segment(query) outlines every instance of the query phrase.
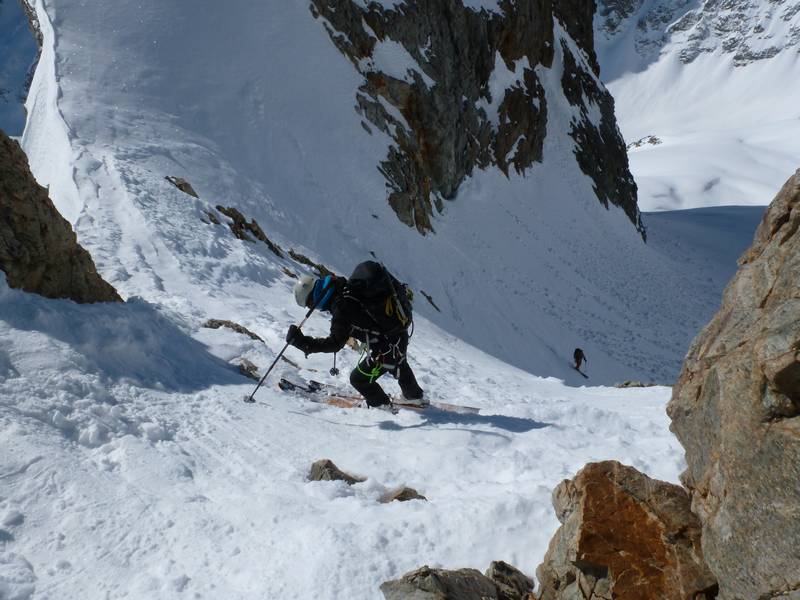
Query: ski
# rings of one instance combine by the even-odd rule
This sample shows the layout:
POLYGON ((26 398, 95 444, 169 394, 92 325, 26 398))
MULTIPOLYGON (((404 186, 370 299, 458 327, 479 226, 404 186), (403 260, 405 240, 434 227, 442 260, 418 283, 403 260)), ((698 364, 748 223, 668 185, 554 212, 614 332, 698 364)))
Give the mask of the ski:
MULTIPOLYGON (((366 405, 360 395, 343 392, 332 387, 316 381, 298 382, 282 378, 277 385, 281 390, 301 393, 308 399, 314 402, 327 404, 344 408, 353 408, 366 405)), ((434 402, 426 405, 420 405, 407 401, 401 397, 391 397, 392 403, 398 408, 421 412, 432 409, 463 414, 475 414, 479 413, 480 408, 438 402, 434 402)))
POLYGON ((579 369, 573 365, 570 366, 575 370, 582 376, 587 379, 590 377, 584 373, 579 369))

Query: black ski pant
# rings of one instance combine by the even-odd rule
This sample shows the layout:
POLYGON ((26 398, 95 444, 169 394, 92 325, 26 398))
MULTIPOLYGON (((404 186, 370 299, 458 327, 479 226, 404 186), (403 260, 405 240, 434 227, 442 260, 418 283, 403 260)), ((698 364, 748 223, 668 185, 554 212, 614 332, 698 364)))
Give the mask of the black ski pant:
POLYGON ((423 391, 419 385, 405 355, 408 339, 406 337, 393 347, 394 355, 389 351, 379 352, 374 352, 362 359, 350 374, 350 384, 366 399, 368 406, 377 406, 389 403, 390 398, 376 381, 385 374, 390 373, 397 378, 404 397, 411 399, 422 399, 423 391))

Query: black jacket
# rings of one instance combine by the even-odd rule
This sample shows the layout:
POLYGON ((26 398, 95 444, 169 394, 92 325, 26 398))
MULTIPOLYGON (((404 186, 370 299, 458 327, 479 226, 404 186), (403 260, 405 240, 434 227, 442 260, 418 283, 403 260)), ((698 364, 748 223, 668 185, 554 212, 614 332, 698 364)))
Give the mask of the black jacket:
POLYGON ((394 317, 386 317, 379 306, 369 307, 348 293, 346 280, 342 279, 334 283, 337 287, 330 304, 331 322, 330 334, 324 338, 316 338, 304 336, 292 344, 307 354, 336 352, 343 348, 349 338, 353 337, 362 342, 368 342, 372 355, 379 354, 408 335, 406 331, 394 317))

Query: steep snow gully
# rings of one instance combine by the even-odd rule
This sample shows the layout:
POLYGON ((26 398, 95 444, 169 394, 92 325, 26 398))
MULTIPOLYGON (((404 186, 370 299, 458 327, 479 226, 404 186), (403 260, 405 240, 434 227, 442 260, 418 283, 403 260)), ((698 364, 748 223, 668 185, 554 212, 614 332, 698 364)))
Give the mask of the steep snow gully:
MULTIPOLYGON (((79 305, 12 291, 0 277, 0 599, 57 598, 380 598, 379 584, 423 564, 484 569, 491 560, 505 560, 532 574, 558 524, 550 505, 551 488, 591 460, 616 459, 661 480, 676 481, 685 463, 664 411, 670 388, 577 387, 632 378, 671 383, 690 339, 714 311, 740 251, 748 244, 762 208, 725 207, 647 214, 649 241, 645 246, 621 211, 602 209, 572 157, 572 141, 558 134, 545 141, 545 160, 524 177, 476 172, 424 239, 397 220, 387 205, 381 176, 360 166, 385 153, 387 140, 365 134, 352 106, 357 77, 302 1, 205 3, 196 11, 164 2, 98 4, 64 0, 35 0, 45 44, 26 105, 29 116, 22 141, 38 180, 45 185, 104 275, 128 301, 121 305, 79 305), (258 221, 272 240, 345 273, 373 252, 415 288, 431 295, 441 314, 420 297, 409 358, 430 398, 477 406, 479 415, 405 411, 398 415, 314 404, 276 388, 277 377, 288 374, 343 385, 358 355, 346 347, 337 359, 344 373, 329 376, 330 358, 290 351, 250 407, 240 401, 254 386, 234 365, 244 358, 262 368, 273 360, 289 324, 303 317, 290 292, 299 264, 262 244, 235 239, 215 206, 234 206, 258 221), (363 483, 307 482, 310 463, 324 457, 367 479, 363 483), (377 497, 402 483, 417 488, 428 500, 380 505, 377 497), (208 318, 232 319, 258 334, 263 342, 232 331, 201 327, 208 318), (569 369, 570 353, 577 344, 588 353, 588 382, 569 369), (200 195, 196 200, 163 180, 169 174, 188 178, 200 195)), ((562 66, 558 59, 551 72, 541 70, 554 125, 564 126, 572 115, 555 92, 562 66)), ((321 336, 329 322, 315 314, 305 332, 321 336)))
POLYGON ((186 313, 198 321, 206 311, 201 298, 257 295, 260 286, 281 278, 263 257, 252 257, 201 221, 216 204, 235 207, 259 222, 270 237, 343 273, 370 255, 384 261, 400 278, 430 295, 441 312, 422 300, 417 311, 452 334, 519 368, 583 384, 569 366, 572 349, 580 345, 593 362, 594 384, 637 378, 667 383, 675 378, 687 343, 718 302, 718 292, 701 284, 725 265, 696 270, 642 240, 622 211, 598 204, 590 179, 579 170, 568 132, 575 112, 562 90, 563 51, 573 43, 559 25, 553 26, 558 43, 552 68, 536 67, 547 97, 548 128, 543 161, 522 175, 476 170, 434 222, 436 233, 424 237, 398 220, 386 201, 385 181, 374 165, 392 140, 380 133, 367 134, 353 105, 360 78, 300 0, 269 8, 240 0, 188 14, 180 7, 157 2, 100 9, 68 0, 38 2, 45 47, 28 102, 30 116, 23 140, 32 168, 92 254, 101 273, 124 297, 139 296, 170 306, 177 295, 189 295, 186 313), (166 175, 187 177, 200 195, 199 201, 171 192, 166 175))

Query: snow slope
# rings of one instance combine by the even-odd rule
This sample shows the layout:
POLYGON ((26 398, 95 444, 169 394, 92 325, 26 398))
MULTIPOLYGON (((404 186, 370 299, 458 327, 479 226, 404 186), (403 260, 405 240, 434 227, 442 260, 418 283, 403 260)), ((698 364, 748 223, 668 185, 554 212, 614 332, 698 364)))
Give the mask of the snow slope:
MULTIPOLYGON (((316 405, 275 388, 278 376, 314 378, 346 386, 347 369, 359 356, 348 348, 338 355, 343 375, 329 376, 330 356, 304 357, 292 348, 287 357, 301 368, 283 362, 250 406, 241 401, 255 383, 237 374, 230 363, 241 357, 266 366, 280 346, 287 323, 300 317, 290 292, 291 281, 279 278, 280 261, 253 251, 218 228, 200 229, 185 240, 179 259, 195 266, 189 279, 167 245, 146 248, 171 266, 168 279, 156 283, 185 293, 152 292, 157 304, 134 298, 116 305, 85 305, 49 300, 0 286, 0 597, 10 600, 57 598, 380 598, 378 584, 423 564, 484 569, 491 560, 507 560, 532 575, 558 525, 549 502, 552 487, 591 460, 617 459, 661 480, 675 481, 683 467, 682 450, 669 431, 665 410, 670 388, 629 389, 569 387, 559 380, 538 378, 491 358, 419 317, 409 359, 429 397, 480 407, 480 415, 387 413, 316 405), (368 480, 351 488, 339 483, 309 483, 304 479, 312 461, 325 457, 368 480), (265 344, 231 331, 198 328, 199 305, 203 316, 224 316, 243 323, 265 339, 265 344), (417 488, 429 501, 382 505, 376 498, 401 483, 417 488), (266 284, 253 289, 256 276, 266 284)), ((740 245, 752 226, 759 217, 757 208, 732 208, 653 214, 652 247, 690 266, 701 262, 711 278, 703 285, 718 289, 729 250, 740 245)), ((306 330, 319 336, 327 330, 326 318, 316 315, 306 330)), ((145 285, 150 269, 130 272, 130 280, 145 285)), ((594 377, 598 357, 589 353, 588 373, 594 377)), ((176 190, 169 201, 187 203, 176 190)), ((172 217, 176 228, 189 219, 172 217)), ((386 388, 397 393, 397 384, 389 380, 386 388)))
MULTIPOLYGON (((631 12, 613 12, 610 23, 600 10, 595 18, 595 37, 604 81, 613 95, 621 131, 629 144, 648 136, 656 136, 663 143, 632 148, 629 153, 631 169, 639 187, 639 207, 645 211, 728 205, 766 205, 796 167, 800 148, 800 89, 792 83, 800 79, 800 11, 796 2, 780 3, 763 0, 735 0, 731 2, 683 2, 675 0, 649 0, 631 3, 631 12)), ((606 0, 600 7, 616 4, 606 0)))
POLYGON ((266 262, 201 222, 205 209, 219 203, 240 208, 281 245, 294 247, 345 274, 372 252, 405 281, 431 295, 441 314, 421 300, 417 310, 452 334, 522 369, 583 384, 569 366, 572 350, 580 345, 594 361, 595 382, 606 383, 632 378, 669 382, 675 378, 688 340, 709 316, 718 296, 698 293, 697 281, 705 277, 643 243, 621 210, 604 210, 575 162, 568 124, 575 114, 561 93, 561 43, 552 69, 539 73, 548 94, 548 130, 543 161, 524 177, 477 171, 433 224, 437 233, 423 237, 398 221, 386 202, 385 181, 375 168, 375 157, 384 155, 389 139, 365 133, 353 108, 358 77, 301 0, 266 6, 240 0, 187 13, 180 4, 152 2, 97 6, 68 0, 38 0, 45 44, 28 103, 30 115, 23 142, 38 180, 49 187, 58 208, 75 226, 80 241, 91 251, 100 272, 126 297, 137 296, 177 310, 197 324, 204 318, 238 311, 240 295, 252 301, 283 276, 266 262), (203 200, 192 201, 163 181, 166 174, 187 177, 203 200), (687 290, 676 298, 662 290, 687 290))
MULTIPOLYGON (((9 289, 0 282, 0 524, 0 595, 4 598, 380 598, 379 583, 423 564, 485 569, 491 560, 504 559, 532 574, 558 524, 550 505, 551 488, 590 460, 616 458, 659 478, 675 481, 682 466, 682 450, 669 432, 664 408, 670 389, 570 388, 555 380, 538 379, 476 351, 424 321, 413 342, 413 363, 430 395, 482 407, 480 415, 421 414, 405 411, 395 417, 380 412, 315 405, 266 385, 254 406, 240 402, 254 383, 237 375, 213 354, 246 354, 263 365, 272 355, 265 345, 231 332, 207 330, 200 336, 209 349, 189 336, 186 322, 167 319, 143 300, 108 306, 79 306, 67 301, 50 301, 9 289), (304 479, 312 461, 325 457, 368 480, 351 488, 338 482, 309 483, 304 479), (402 483, 416 488, 429 500, 381 505, 376 497, 402 483)), ((327 379, 328 356, 310 359, 302 375, 327 379)), ((263 317, 253 327, 272 341, 280 332, 263 317)), ((267 300, 290 309, 286 295, 275 292, 267 300)), ((352 363, 356 356, 348 349, 339 360, 352 363)))

